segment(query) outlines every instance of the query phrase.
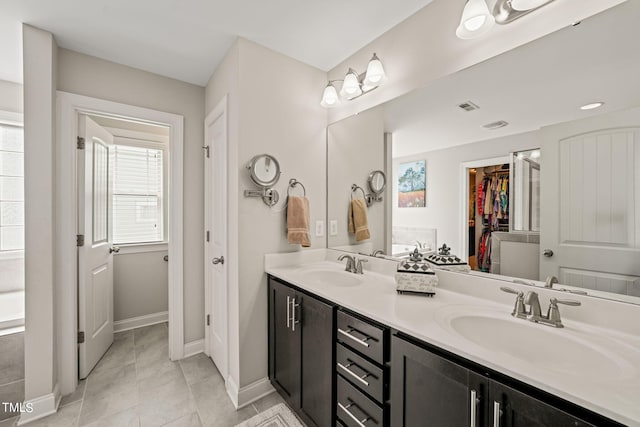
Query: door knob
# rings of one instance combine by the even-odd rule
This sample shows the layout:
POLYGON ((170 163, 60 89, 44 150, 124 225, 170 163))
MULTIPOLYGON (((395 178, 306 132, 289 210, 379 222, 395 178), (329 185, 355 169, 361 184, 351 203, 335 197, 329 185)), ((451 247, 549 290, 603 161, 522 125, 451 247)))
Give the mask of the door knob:
POLYGON ((543 251, 543 255, 546 257, 551 257, 555 254, 554 253, 551 249, 546 249, 543 251))
POLYGON ((220 264, 224 264, 224 256, 220 256, 212 259, 212 263, 215 265, 220 264))
POLYGON ((109 251, 110 255, 112 253, 119 253, 120 249, 120 247, 114 246, 110 248, 109 251))

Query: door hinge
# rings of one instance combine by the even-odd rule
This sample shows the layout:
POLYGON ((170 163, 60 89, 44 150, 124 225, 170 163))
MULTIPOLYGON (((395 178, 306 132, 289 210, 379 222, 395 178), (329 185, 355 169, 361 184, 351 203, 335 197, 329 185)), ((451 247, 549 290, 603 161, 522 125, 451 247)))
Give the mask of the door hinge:
POLYGON ((206 242, 209 242, 210 240, 210 232, 208 229, 206 232, 206 242))
POLYGON ((77 234, 79 235, 76 235, 76 243, 77 247, 81 247, 84 246, 85 238, 85 236, 81 234, 77 234))
POLYGON ((85 149, 85 138, 83 137, 78 136, 77 139, 77 149, 81 150, 85 149))
POLYGON ((208 313, 206 316, 206 325, 209 326, 210 326, 210 316, 208 313))
POLYGON ((83 331, 78 331, 77 339, 77 343, 80 344, 84 343, 85 341, 85 332, 83 331))
POLYGON ((208 159, 210 156, 210 147, 208 145, 206 146, 201 147, 205 150, 205 154, 208 159))

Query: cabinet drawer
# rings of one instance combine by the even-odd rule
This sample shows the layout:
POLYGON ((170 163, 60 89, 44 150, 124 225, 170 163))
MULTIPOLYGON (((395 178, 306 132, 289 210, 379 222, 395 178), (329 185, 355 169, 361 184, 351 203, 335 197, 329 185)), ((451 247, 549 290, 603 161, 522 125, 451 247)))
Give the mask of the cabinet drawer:
POLYGON ((384 330, 358 318, 339 310, 337 314, 337 340, 368 357, 380 364, 384 364, 384 354, 385 344, 384 340, 385 334, 384 330))
POLYGON ((336 346, 336 371, 360 389, 376 400, 380 403, 384 403, 384 382, 383 369, 369 362, 346 347, 339 343, 336 346))
POLYGON ((380 426, 384 426, 384 409, 362 393, 341 377, 337 376, 337 403, 336 412, 342 423, 349 427, 380 426))

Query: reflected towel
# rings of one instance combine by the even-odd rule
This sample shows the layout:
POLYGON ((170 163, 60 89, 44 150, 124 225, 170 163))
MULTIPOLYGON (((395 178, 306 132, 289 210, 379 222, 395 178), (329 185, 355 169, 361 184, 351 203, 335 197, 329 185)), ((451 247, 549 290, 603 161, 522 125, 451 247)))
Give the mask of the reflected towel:
POLYGON ((288 242, 292 244, 299 244, 306 248, 311 246, 309 235, 309 202, 306 197, 290 196, 288 197, 287 216, 287 232, 288 242))
POLYGON ((366 240, 370 238, 370 233, 368 228, 367 211, 365 199, 359 198, 351 201, 348 211, 348 232, 355 235, 356 241, 366 240))

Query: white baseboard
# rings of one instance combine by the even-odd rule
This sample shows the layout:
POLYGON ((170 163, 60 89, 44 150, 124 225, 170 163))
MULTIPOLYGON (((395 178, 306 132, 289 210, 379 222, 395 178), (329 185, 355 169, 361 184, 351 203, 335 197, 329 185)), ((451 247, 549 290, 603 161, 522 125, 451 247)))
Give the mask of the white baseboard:
POLYGON ((204 339, 199 339, 185 344, 184 347, 183 357, 185 358, 204 352, 204 339))
POLYGON ((56 384, 52 393, 29 400, 24 400, 25 408, 31 408, 31 412, 23 412, 18 421, 17 425, 20 426, 45 417, 57 412, 57 408, 61 399, 58 384, 56 384))
POLYGON ((268 378, 264 378, 239 389, 237 385, 232 378, 228 378, 225 385, 226 385, 227 392, 237 410, 240 409, 275 391, 268 378))
POLYGON ((164 311, 142 316, 116 321, 114 323, 114 332, 120 332, 142 327, 156 324, 166 322, 168 321, 168 311, 164 311))

